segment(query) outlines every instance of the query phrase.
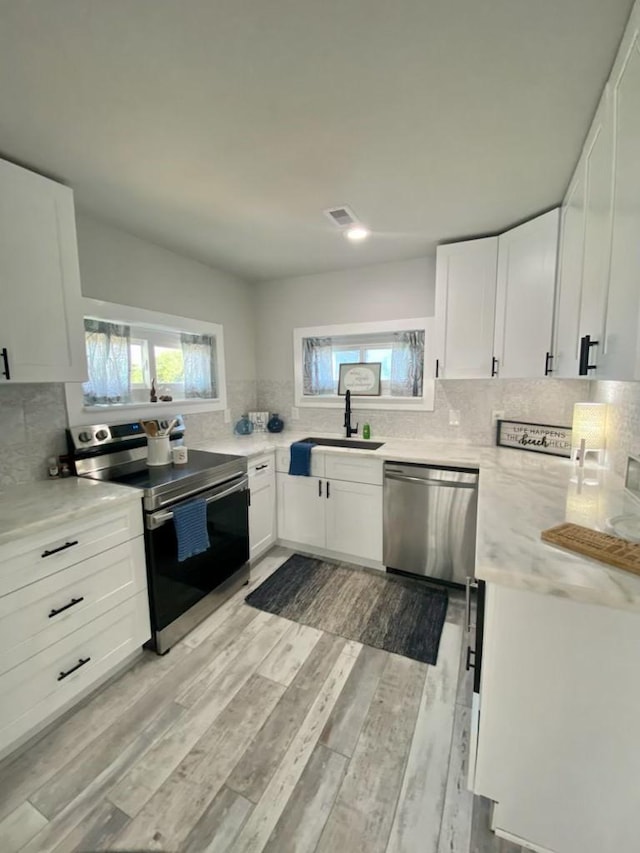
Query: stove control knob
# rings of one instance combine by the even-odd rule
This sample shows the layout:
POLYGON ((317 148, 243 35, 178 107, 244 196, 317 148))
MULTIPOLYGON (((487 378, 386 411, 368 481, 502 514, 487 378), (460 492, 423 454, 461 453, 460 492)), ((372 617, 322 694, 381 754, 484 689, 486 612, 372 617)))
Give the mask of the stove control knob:
POLYGON ((109 437, 109 433, 105 430, 100 430, 96 432, 96 439, 100 441, 107 439, 109 437))
POLYGON ((162 430, 167 429, 169 423, 167 420, 163 420, 159 422, 159 425, 162 430))
POLYGON ((78 437, 79 441, 83 443, 87 443, 91 441, 92 437, 91 433, 86 431, 84 431, 79 433, 78 437))

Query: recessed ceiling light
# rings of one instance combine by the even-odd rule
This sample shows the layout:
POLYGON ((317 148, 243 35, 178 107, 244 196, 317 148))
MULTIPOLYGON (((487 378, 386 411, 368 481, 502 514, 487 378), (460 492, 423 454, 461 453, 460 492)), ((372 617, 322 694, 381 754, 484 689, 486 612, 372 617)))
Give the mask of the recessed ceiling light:
POLYGON ((365 239, 370 235, 370 231, 366 228, 362 226, 353 226, 344 232, 347 238, 352 241, 361 241, 365 239))

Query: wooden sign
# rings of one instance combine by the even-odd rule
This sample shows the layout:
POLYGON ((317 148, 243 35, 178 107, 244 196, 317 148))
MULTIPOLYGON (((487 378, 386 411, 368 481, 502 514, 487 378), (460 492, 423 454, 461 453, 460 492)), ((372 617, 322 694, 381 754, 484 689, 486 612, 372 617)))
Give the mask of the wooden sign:
POLYGON ((497 439, 497 445, 505 447, 570 458, 571 450, 572 430, 568 427, 547 425, 532 423, 502 420, 498 420, 497 439))

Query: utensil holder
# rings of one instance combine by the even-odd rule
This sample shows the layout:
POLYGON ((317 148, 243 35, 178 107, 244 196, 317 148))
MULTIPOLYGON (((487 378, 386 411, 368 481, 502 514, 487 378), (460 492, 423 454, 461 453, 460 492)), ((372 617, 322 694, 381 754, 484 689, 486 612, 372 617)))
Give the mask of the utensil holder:
POLYGON ((155 437, 147 436, 147 466, 151 467, 167 465, 171 463, 171 454, 170 439, 169 435, 164 435, 155 437))

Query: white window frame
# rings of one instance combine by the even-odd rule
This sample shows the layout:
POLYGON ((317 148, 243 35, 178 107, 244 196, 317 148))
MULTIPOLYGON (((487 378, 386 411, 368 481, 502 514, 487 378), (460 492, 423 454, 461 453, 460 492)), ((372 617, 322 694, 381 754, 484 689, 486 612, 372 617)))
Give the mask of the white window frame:
POLYGON ((84 401, 82 383, 65 383, 65 392, 68 420, 70 425, 94 424, 98 422, 107 424, 153 416, 165 419, 171 414, 185 414, 203 412, 225 411, 227 407, 226 375, 223 325, 84 297, 82 301, 83 316, 94 317, 129 326, 149 325, 192 334, 213 336, 216 343, 216 354, 218 397, 209 399, 187 399, 153 403, 136 403, 108 406, 85 406, 84 401))
POLYGON ((398 332, 414 330, 423 330, 425 334, 425 354, 423 380, 423 395, 419 398, 362 396, 354 397, 351 403, 368 410, 409 411, 433 411, 435 400, 435 360, 434 319, 426 317, 399 320, 381 321, 297 328, 293 329, 295 406, 307 408, 344 408, 345 402, 344 396, 332 395, 303 395, 303 354, 302 343, 304 338, 313 337, 335 337, 351 335, 372 335, 384 332, 398 332))

